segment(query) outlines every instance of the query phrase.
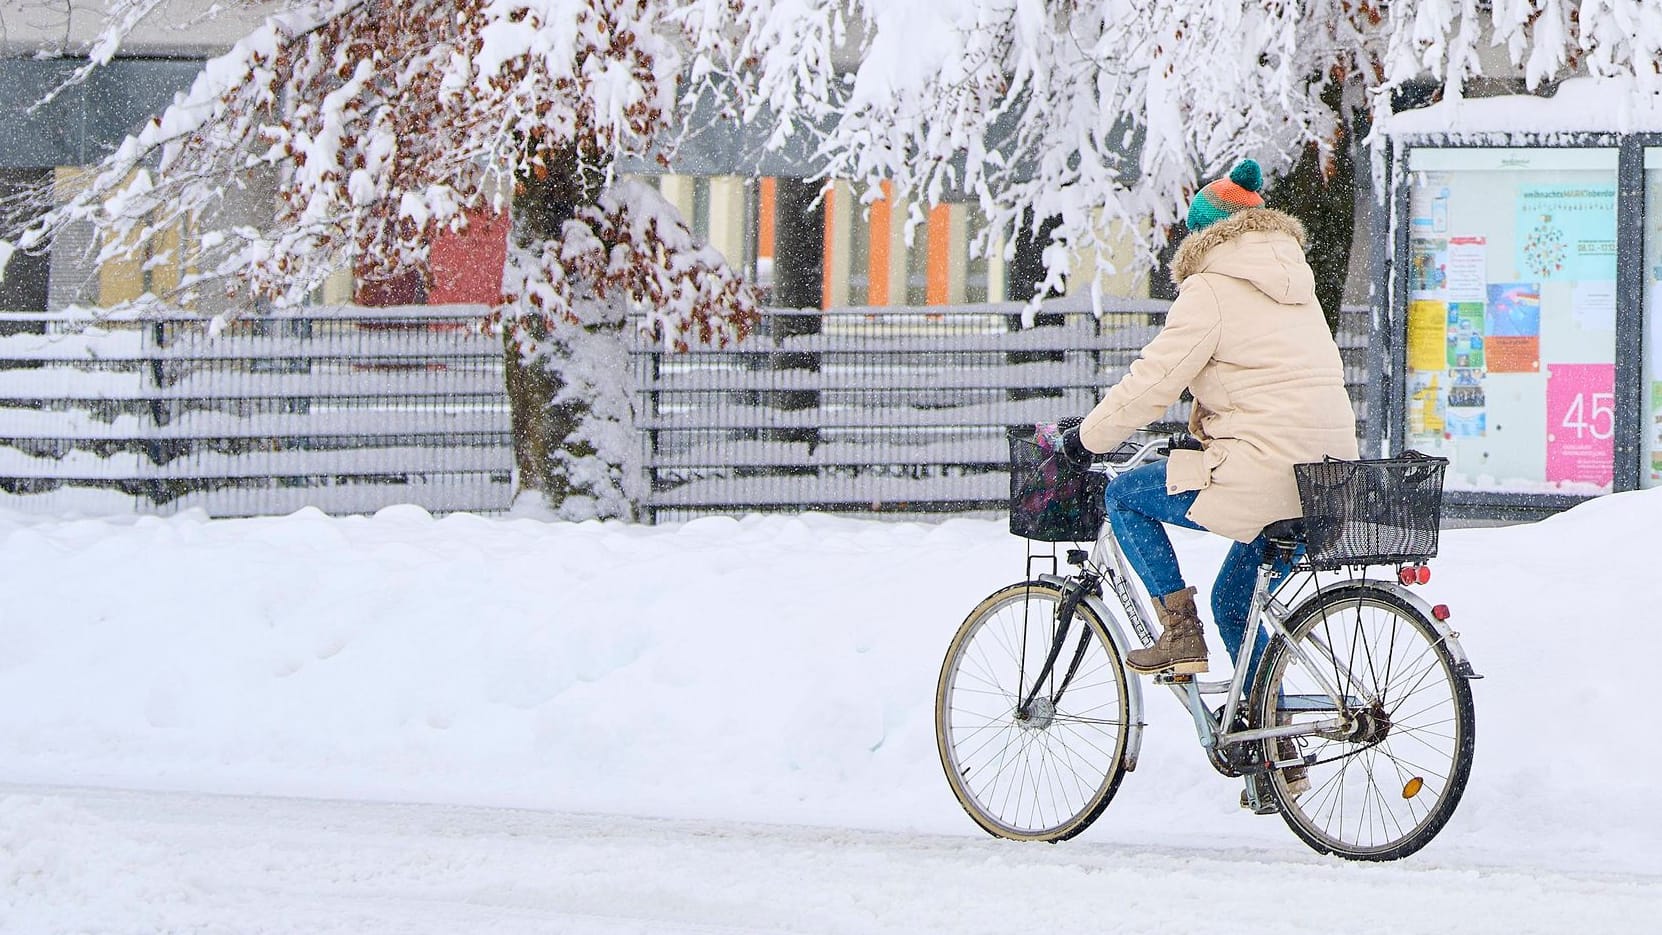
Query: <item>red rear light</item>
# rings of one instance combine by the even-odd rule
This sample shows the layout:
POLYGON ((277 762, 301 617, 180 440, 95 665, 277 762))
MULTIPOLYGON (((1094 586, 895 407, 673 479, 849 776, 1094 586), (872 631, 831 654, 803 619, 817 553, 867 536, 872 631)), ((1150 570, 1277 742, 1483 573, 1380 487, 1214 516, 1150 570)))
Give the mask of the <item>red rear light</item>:
POLYGON ((1432 614, 1438 621, 1445 621, 1450 617, 1451 613, 1449 607, 1444 604, 1437 604, 1432 609, 1432 614))
POLYGON ((1431 575, 1429 567, 1425 565, 1406 566, 1399 569, 1398 577, 1401 584, 1408 586, 1418 584, 1422 585, 1429 582, 1431 575))

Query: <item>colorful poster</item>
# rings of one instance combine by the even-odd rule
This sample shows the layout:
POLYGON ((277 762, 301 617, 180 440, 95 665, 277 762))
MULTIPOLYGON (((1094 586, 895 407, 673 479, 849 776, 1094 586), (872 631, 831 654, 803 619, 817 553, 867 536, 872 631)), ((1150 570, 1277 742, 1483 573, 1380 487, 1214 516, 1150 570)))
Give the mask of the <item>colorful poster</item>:
POLYGON ((1412 200, 1415 212, 1410 219, 1410 231, 1416 236, 1445 233, 1448 229, 1450 190, 1447 183, 1449 178, 1445 173, 1416 173, 1416 184, 1412 200))
POLYGON ((1409 435, 1419 444, 1423 445, 1430 440, 1440 440, 1444 432, 1444 401, 1438 373, 1409 373, 1407 418, 1409 435))
POLYGON ((1491 373, 1538 373, 1540 368, 1540 337, 1507 337, 1489 336, 1485 345, 1487 370, 1491 373))
POLYGON ((1577 483, 1608 489, 1613 479, 1614 385, 1614 364, 1547 364, 1547 480, 1556 483, 1577 483))
POLYGON ((1484 387, 1482 382, 1483 372, 1479 370, 1454 370, 1450 372, 1451 384, 1448 391, 1448 403, 1449 407, 1477 408, 1485 405, 1484 387))
POLYGON ((1487 334, 1498 337, 1538 337, 1540 333, 1540 289, 1538 283, 1490 283, 1487 290, 1487 334))
POLYGON ((1486 265, 1486 238, 1465 236, 1449 238, 1446 256, 1446 296, 1450 302, 1484 302, 1486 298, 1487 272, 1486 265))
POLYGON ((1410 241, 1408 288, 1413 294, 1440 293, 1447 285, 1447 241, 1439 239, 1428 239, 1416 238, 1410 241))
POLYGON ((1486 341, 1487 371, 1494 373, 1537 373, 1540 368, 1540 342, 1541 312, 1539 283, 1492 283, 1487 286, 1486 328, 1488 336, 1486 341))
POLYGON ((1446 369, 1445 337, 1447 325, 1446 303, 1432 300, 1414 300, 1409 303, 1408 318, 1408 366, 1409 370, 1440 371, 1446 369))
POLYGON ((1446 366, 1451 369, 1484 368, 1484 304, 1480 302, 1451 303, 1447 305, 1446 334, 1446 366))
POLYGON ((1483 437, 1486 433, 1486 411, 1481 409, 1463 410, 1450 406, 1447 411, 1446 428, 1445 433, 1450 438, 1460 438, 1483 437))
POLYGON ((1592 185, 1581 187, 1553 186, 1527 186, 1520 192, 1517 217, 1518 269, 1531 276, 1544 280, 1615 279, 1616 261, 1615 186, 1592 185))
POLYGON ((1447 391, 1446 434, 1450 437, 1483 437, 1486 433, 1486 401, 1483 383, 1483 371, 1478 369, 1453 369, 1449 373, 1450 383, 1447 391))

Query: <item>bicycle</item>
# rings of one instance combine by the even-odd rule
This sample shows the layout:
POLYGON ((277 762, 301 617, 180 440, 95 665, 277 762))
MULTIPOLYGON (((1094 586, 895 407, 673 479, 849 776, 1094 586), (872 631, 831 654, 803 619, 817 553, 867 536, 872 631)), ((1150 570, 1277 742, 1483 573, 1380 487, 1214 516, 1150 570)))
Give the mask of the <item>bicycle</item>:
MULTIPOLYGON (((1296 836, 1320 853, 1378 862, 1406 857, 1426 845, 1449 821, 1469 778, 1474 748, 1473 670, 1442 604, 1432 605, 1409 588, 1429 581, 1428 558, 1435 555, 1443 460, 1406 456, 1378 461, 1334 461, 1298 466, 1305 518, 1270 525, 1239 657, 1227 681, 1166 672, 1153 679, 1173 692, 1193 719, 1200 745, 1219 774, 1245 780, 1241 804, 1259 814, 1280 813, 1296 836), (1271 635, 1254 674, 1252 641, 1261 626, 1271 635), (1367 568, 1396 565, 1396 581, 1367 577, 1367 568), (1308 773, 1308 791, 1298 789, 1297 766, 1308 773)), ((936 689, 937 749, 954 795, 979 826, 999 838, 1056 842, 1081 834, 1108 806, 1126 773, 1136 768, 1144 722, 1140 683, 1123 663, 1129 647, 1122 619, 1146 647, 1154 642, 1150 616, 1101 508, 1101 490, 1111 478, 1171 449, 1157 441, 1122 447, 1075 484, 1065 536, 1043 536, 1054 541, 1085 540, 1094 521, 1095 546, 1065 552, 1071 574, 1048 573, 1036 575, 1031 528, 1027 580, 994 591, 967 616, 949 646, 936 689)), ((1021 511, 1019 463, 1012 474, 1012 529, 1021 511)))

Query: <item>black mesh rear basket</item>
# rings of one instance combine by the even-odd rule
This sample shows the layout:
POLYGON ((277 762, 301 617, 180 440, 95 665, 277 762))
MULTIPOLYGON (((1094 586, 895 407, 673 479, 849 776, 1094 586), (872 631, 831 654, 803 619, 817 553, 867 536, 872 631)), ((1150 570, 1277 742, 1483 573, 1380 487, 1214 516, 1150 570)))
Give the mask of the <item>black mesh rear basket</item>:
POLYGON ((1065 458, 1041 446, 1032 430, 1012 430, 1009 436, 1011 457, 1010 532, 1025 538, 1050 542, 1095 540, 1104 518, 1105 475, 1076 467, 1065 458))
POLYGON ((1427 559, 1437 554, 1442 486, 1447 459, 1407 452, 1395 458, 1357 461, 1330 460, 1293 466, 1305 517, 1308 563, 1317 568, 1410 562, 1427 559))

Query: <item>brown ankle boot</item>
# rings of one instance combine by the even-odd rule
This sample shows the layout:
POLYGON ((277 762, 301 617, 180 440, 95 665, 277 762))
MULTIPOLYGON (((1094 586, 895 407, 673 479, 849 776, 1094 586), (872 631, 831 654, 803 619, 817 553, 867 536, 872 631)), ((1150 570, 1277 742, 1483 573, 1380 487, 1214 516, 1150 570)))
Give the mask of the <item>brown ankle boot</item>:
POLYGON ((1128 667, 1137 672, 1147 674, 1170 670, 1177 673, 1194 674, 1208 671, 1208 655, 1203 636, 1203 626, 1196 612, 1194 602, 1195 588, 1191 587, 1160 597, 1154 602, 1162 631, 1152 647, 1131 651, 1125 656, 1128 667))

